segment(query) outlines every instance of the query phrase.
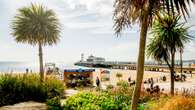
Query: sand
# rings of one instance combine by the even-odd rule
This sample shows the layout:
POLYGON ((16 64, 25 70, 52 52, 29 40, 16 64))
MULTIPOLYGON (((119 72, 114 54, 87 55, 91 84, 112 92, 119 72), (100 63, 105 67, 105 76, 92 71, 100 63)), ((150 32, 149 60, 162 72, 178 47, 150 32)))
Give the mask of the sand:
MULTIPOLYGON (((135 80, 136 78, 136 70, 128 70, 112 69, 106 69, 110 71, 110 81, 107 81, 103 83, 108 84, 116 85, 116 84, 119 80, 123 80, 128 81, 128 78, 131 77, 131 80, 135 80), (116 77, 117 72, 118 73, 121 73, 122 75, 122 77, 120 79, 116 77)), ((145 71, 144 74, 144 79, 152 78, 156 79, 162 77, 160 76, 164 76, 164 75, 168 77, 169 75, 169 73, 161 72, 149 71, 145 71)), ((96 69, 96 70, 93 74, 93 78, 94 82, 97 76, 100 78, 101 77, 100 72, 101 74, 100 69, 96 69)))
MULTIPOLYGON (((107 85, 111 85, 110 84, 115 86, 118 81, 121 80, 129 81, 128 80, 128 78, 131 77, 131 80, 135 80, 136 76, 136 70, 125 70, 115 69, 109 70, 111 69, 105 69, 110 71, 110 80, 108 81, 101 81, 101 84, 103 88, 106 88, 107 85), (121 73, 122 75, 123 76, 119 79, 116 76, 117 73, 121 73)), ((170 76, 169 72, 161 72, 149 71, 145 71, 144 74, 144 80, 147 80, 149 78, 153 78, 154 80, 154 85, 158 85, 166 91, 169 91, 170 89, 170 76), (166 82, 161 81, 159 80, 161 76, 165 76, 164 75, 166 76, 167 80, 166 82), (157 81, 158 78, 158 83, 157 81)), ((194 74, 192 78, 190 74, 187 74, 187 78, 185 82, 175 82, 175 89, 180 91, 181 90, 186 89, 195 90, 195 76, 194 74)), ((94 84, 95 86, 95 82, 97 75, 99 78, 101 77, 100 73, 100 69, 96 69, 96 70, 93 74, 93 78, 94 84)), ((144 84, 144 85, 146 89, 149 85, 148 84, 144 84)))

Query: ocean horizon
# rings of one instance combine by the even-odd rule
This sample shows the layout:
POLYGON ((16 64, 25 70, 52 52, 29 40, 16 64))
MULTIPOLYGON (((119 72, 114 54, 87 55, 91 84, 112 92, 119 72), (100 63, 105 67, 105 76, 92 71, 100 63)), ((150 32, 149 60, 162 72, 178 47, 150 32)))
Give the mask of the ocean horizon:
MULTIPOLYGON (((34 72, 38 72, 39 70, 39 63, 35 62, 37 63, 33 62, 27 62, 11 61, 0 61, 0 72, 9 73, 13 73, 24 72, 22 73, 26 72, 26 68, 27 69, 30 71, 34 72)), ((85 68, 86 67, 75 66, 74 63, 70 64, 69 62, 69 64, 61 62, 53 62, 57 65, 55 66, 58 67, 61 71, 65 69, 81 68, 85 68)), ((49 61, 48 63, 50 63, 49 61)))

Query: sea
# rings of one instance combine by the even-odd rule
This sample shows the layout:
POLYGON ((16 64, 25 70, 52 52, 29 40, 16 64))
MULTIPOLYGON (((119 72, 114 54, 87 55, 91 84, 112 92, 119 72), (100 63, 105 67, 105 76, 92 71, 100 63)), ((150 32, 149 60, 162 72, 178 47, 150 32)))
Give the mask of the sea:
MULTIPOLYGON (((25 62, 9 61, 0 61, 0 72, 3 73, 1 72, 6 73, 25 73, 26 71, 27 68, 29 71, 34 73, 39 71, 39 63, 31 62, 25 62)), ((76 69, 81 68, 85 68, 87 67, 76 66, 72 63, 73 64, 67 64, 63 62, 54 62, 55 66, 59 68, 61 72, 62 71, 65 69, 76 69)), ((49 62, 47 63, 52 63, 50 62, 49 62)))

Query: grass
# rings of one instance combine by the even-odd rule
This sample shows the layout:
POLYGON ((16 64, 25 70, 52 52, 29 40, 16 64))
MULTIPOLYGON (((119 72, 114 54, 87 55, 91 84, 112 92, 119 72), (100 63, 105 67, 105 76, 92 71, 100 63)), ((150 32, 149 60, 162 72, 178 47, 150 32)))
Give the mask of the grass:
POLYGON ((163 105, 162 107, 161 105, 155 110, 195 110, 195 99, 193 99, 188 97, 178 96, 174 96, 176 97, 172 97, 166 101, 163 105))

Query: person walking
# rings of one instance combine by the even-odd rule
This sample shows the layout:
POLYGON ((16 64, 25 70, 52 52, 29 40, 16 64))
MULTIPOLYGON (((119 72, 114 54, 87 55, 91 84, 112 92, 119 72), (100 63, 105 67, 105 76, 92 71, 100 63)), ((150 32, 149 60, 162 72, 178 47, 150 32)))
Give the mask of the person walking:
POLYGON ((129 84, 131 81, 131 75, 128 79, 129 84))
POLYGON ((29 72, 29 69, 27 67, 26 69, 26 74, 30 73, 29 72))
POLYGON ((128 79, 129 85, 130 87, 131 85, 131 75, 128 79))
POLYGON ((100 81, 98 76, 96 79, 96 86, 99 87, 100 87, 100 81))
POLYGON ((151 86, 150 86, 152 90, 153 88, 154 82, 153 78, 149 79, 151 80, 151 86))

